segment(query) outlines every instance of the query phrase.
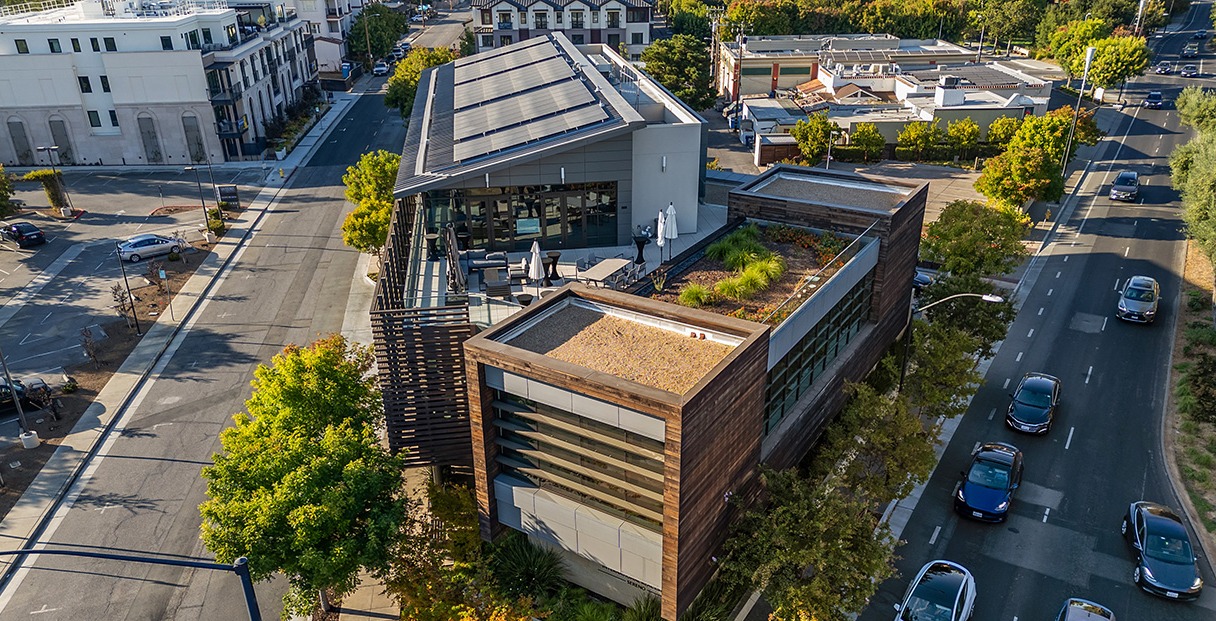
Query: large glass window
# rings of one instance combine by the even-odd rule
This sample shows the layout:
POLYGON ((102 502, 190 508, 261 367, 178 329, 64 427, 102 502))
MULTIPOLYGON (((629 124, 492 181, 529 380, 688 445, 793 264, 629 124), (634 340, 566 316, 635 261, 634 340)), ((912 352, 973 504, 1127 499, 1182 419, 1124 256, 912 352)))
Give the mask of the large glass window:
POLYGON ((859 332, 870 311, 873 276, 872 272, 854 286, 836 306, 823 318, 770 370, 768 379, 765 427, 765 436, 776 428, 784 417, 791 412, 798 400, 806 394, 832 361, 840 355, 859 332))
POLYGON ((433 228, 453 223, 458 234, 469 234, 470 247, 512 251, 526 251, 535 240, 545 249, 611 246, 617 245, 617 182, 595 182, 579 184, 563 184, 434 191, 424 195, 428 221, 433 228))

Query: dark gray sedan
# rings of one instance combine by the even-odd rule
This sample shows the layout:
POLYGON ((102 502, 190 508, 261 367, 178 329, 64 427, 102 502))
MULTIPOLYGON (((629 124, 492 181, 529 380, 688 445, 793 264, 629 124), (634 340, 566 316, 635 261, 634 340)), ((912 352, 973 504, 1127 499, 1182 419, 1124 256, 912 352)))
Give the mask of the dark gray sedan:
POLYGON ((1158 311, 1160 296, 1160 288, 1156 280, 1147 276, 1138 275, 1130 278, 1121 292, 1117 308, 1117 317, 1123 320, 1140 323, 1151 323, 1155 321, 1158 311))
POLYGON ((1044 434, 1050 430, 1060 398, 1060 380, 1047 374, 1032 372, 1025 375, 1020 382, 1015 392, 1011 394, 1011 403, 1006 414, 1006 423, 1011 429, 1025 433, 1044 434))
POLYGON ((1180 517, 1170 508, 1148 501, 1131 502, 1121 527, 1122 534, 1137 555, 1137 565, 1133 573, 1133 581, 1145 591, 1168 599, 1193 600, 1199 598, 1203 585, 1187 530, 1180 517))

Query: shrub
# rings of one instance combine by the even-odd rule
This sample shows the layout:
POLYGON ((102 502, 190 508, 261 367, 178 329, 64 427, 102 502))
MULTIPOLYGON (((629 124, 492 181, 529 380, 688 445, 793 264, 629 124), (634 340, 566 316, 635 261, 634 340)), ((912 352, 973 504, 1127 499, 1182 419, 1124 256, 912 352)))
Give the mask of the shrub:
POLYGON ((718 282, 714 285, 714 293, 733 300, 740 301, 745 300, 751 296, 752 292, 742 281, 742 277, 731 277, 718 282))
POLYGON ((785 261, 779 256, 772 255, 762 260, 756 262, 748 266, 747 271, 754 270, 763 275, 766 281, 766 286, 779 279, 786 269, 785 261))
POLYGON ((747 298, 751 298, 758 292, 769 286, 769 281, 765 273, 755 269, 750 266, 736 277, 741 288, 741 293, 747 298))
POLYGON ((557 552, 534 545, 522 535, 513 535, 508 537, 495 549, 492 560, 494 573, 505 593, 511 597, 527 597, 539 599, 556 592, 564 583, 565 563, 557 552))
POLYGON ((1187 309, 1194 312, 1199 312, 1211 309, 1211 300, 1205 292, 1198 290, 1187 290, 1187 309))
POLYGON ((586 601, 577 608, 574 617, 575 621, 616 621, 618 617, 616 606, 612 604, 593 601, 586 601))
POLYGON ((167 260, 172 262, 181 260, 181 254, 174 252, 172 252, 167 255, 167 260))
POLYGON ((659 599, 652 595, 644 595, 636 600, 625 612, 622 617, 622 621, 661 621, 661 603, 659 599))
POLYGON ((1184 330, 1184 338, 1188 346, 1200 345, 1212 347, 1216 347, 1216 329, 1208 325, 1202 325, 1198 326, 1190 325, 1184 330))
POLYGON ((713 292, 701 285, 697 284, 687 284, 680 292, 678 299, 679 303, 688 307, 699 308, 713 303, 713 292))

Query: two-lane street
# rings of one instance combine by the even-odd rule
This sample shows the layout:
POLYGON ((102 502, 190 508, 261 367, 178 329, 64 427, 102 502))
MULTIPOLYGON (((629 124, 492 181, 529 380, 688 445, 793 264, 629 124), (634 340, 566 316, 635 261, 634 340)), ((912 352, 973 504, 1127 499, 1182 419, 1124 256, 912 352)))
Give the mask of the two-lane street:
MULTIPOLYGON (((115 430, 39 539, 50 547, 68 546, 171 556, 210 556, 200 542, 198 505, 205 499, 205 482, 198 473, 219 448, 218 435, 248 398, 254 369, 290 343, 306 344, 317 337, 342 330, 348 302, 356 287, 369 287, 358 273, 358 253, 342 245, 339 227, 346 210, 341 179, 347 166, 369 149, 399 150, 404 136, 402 121, 383 106, 382 95, 362 95, 336 122, 332 132, 309 164, 297 170, 272 211, 264 217, 202 307, 169 348, 115 430)), ((0 596, 0 619, 78 620, 83 619, 241 619, 245 614, 240 585, 233 575, 63 557, 38 557, 19 570, 0 596)), ((278 580, 256 588, 264 619, 278 618, 285 584, 278 580)))
MULTIPOLYGON (((883 584, 861 620, 891 619, 909 581, 922 564, 937 557, 961 563, 975 575, 978 594, 974 618, 983 620, 1052 619, 1069 596, 1090 599, 1111 608, 1120 619, 1211 619, 1216 612, 1216 594, 1210 586, 1196 603, 1180 604, 1145 594, 1131 581, 1135 558, 1120 534, 1120 524, 1130 502, 1145 499, 1180 507, 1167 475, 1161 433, 1171 360, 1172 330, 1179 304, 1184 241, 1177 193, 1170 186, 1168 156, 1190 137, 1171 105, 1159 111, 1137 107, 1150 90, 1161 90, 1168 102, 1192 79, 1150 74, 1129 85, 1123 96, 1132 106, 1122 110, 1075 198, 1078 204, 1052 244, 1034 261, 1019 313, 901 535, 899 576, 883 584), (965 520, 953 512, 951 496, 973 448, 983 441, 1005 441, 1020 447, 1025 456, 1025 475, 1005 523, 994 525, 965 520), (1062 381, 1062 400, 1055 424, 1045 437, 1014 433, 1003 422, 1011 393, 1024 373, 1033 371, 1054 375, 1062 381), (1158 279, 1164 295, 1159 316, 1152 326, 1127 323, 1114 317, 1120 289, 1135 274, 1158 279), (1139 172, 1142 186, 1137 202, 1114 202, 1108 196, 1112 179, 1124 169, 1139 172)), ((1157 42, 1158 58, 1175 59, 1193 32, 1186 28, 1157 42)), ((1190 19, 1195 28, 1208 27, 1209 5, 1194 5, 1190 19)), ((1206 584, 1214 584, 1209 559, 1200 558, 1206 584)))

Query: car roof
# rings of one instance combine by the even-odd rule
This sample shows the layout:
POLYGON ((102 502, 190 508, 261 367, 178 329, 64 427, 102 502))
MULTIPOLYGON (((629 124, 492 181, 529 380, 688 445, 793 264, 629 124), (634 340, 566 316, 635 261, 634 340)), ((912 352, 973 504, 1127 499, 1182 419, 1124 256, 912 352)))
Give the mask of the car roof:
POLYGON ((1113 612, 1109 609, 1103 606, 1087 600, 1078 598, 1071 598, 1065 603, 1066 613, 1064 619, 1067 621, 1113 621, 1115 617, 1113 612))
POLYGON ((958 593, 966 579, 967 571, 957 564, 942 560, 929 562, 922 570, 922 576, 912 591, 917 597, 952 608, 957 600, 958 593))
POLYGON ((1053 376, 1036 372, 1032 372, 1025 375, 1023 381, 1023 387, 1044 391, 1050 391, 1053 386, 1059 384, 1059 380, 1053 376))
POLYGON ((1151 91, 1147 94, 1149 98, 1156 97, 1161 97, 1162 95, 1161 91, 1151 91))
POLYGON ((1013 463, 1015 456, 1019 451, 1017 448, 1009 444, 1001 442, 989 442, 981 445, 975 454, 977 459, 981 458, 1010 465, 1013 463))
POLYGON ((1156 284, 1155 279, 1147 276, 1138 275, 1130 278, 1128 282, 1128 287, 1147 289, 1152 289, 1156 284))
POLYGON ((18 222, 11 225, 13 228, 24 229, 33 229, 37 230, 38 228, 37 226, 29 222, 18 222))
POLYGON ((1159 504, 1145 501, 1141 501, 1136 504, 1146 513, 1146 523, 1156 534, 1169 534, 1178 538, 1189 539, 1180 517, 1170 508, 1159 504))
POLYGON ((129 243, 137 241, 142 241, 147 239, 151 239, 160 238, 160 236, 153 234, 140 234, 134 236, 127 239, 124 243, 129 243))
POLYGON ((1116 182, 1123 179, 1134 178, 1138 178, 1138 173, 1134 171, 1122 171, 1117 175, 1116 182))

